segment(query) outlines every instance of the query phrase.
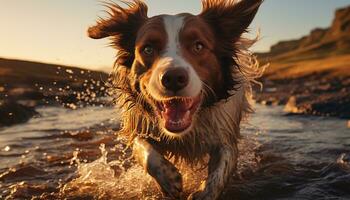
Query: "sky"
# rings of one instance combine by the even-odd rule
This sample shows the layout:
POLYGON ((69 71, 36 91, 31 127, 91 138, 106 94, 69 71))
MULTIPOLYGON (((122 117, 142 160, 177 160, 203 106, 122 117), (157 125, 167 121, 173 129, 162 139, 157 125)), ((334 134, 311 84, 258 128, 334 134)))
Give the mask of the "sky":
MULTIPOLYGON (((86 31, 89 26, 93 25, 98 16, 105 16, 100 0, 0 0, 0 57, 28 60, 59 64, 94 69, 108 69, 113 65, 116 50, 108 47, 109 39, 94 40, 87 37, 86 31)), ((295 39, 307 34, 316 27, 328 27, 333 19, 335 9, 350 5, 350 0, 265 0, 250 28, 251 32, 249 36, 254 37, 260 28, 261 40, 253 47, 253 51, 268 51, 270 46, 281 40, 295 39)), ((174 14, 182 12, 199 13, 201 9, 200 0, 145 0, 149 7, 149 16, 161 14, 174 14)))

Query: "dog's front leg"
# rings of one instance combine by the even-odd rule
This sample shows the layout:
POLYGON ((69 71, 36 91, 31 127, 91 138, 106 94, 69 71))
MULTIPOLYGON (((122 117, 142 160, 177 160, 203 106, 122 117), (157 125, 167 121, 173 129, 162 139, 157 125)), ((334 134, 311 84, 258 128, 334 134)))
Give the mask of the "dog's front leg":
POLYGON ((159 153, 155 150, 151 144, 144 139, 138 137, 134 140, 133 149, 133 154, 136 159, 143 167, 146 171, 148 173, 154 178, 159 188, 162 192, 164 196, 179 199, 182 193, 182 179, 181 175, 175 166, 167 160, 159 153))
POLYGON ((233 172, 236 167, 238 150, 235 146, 234 148, 227 146, 217 148, 210 153, 210 158, 208 168, 208 178, 201 185, 198 191, 191 194, 188 198, 188 200, 214 200, 218 198, 224 189, 225 185, 228 181, 230 176, 233 172))

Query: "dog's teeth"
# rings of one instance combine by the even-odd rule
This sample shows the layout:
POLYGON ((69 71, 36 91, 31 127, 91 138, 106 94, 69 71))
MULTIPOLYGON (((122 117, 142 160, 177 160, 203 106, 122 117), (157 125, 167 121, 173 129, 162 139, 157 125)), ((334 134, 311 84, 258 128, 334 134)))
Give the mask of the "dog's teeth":
POLYGON ((170 123, 176 126, 178 126, 182 124, 184 122, 181 120, 177 121, 169 120, 170 123))

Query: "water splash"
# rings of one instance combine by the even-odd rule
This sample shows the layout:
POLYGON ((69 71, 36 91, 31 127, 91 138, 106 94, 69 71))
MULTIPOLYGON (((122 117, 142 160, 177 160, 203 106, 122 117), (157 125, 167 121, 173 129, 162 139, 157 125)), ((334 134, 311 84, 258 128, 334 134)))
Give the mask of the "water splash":
MULTIPOLYGON (((74 110, 68 110, 56 107, 38 108, 42 117, 34 119, 25 124, 0 130, 0 162, 2 166, 0 170, 0 199, 133 199, 163 199, 151 178, 144 172, 142 168, 130 159, 130 150, 121 153, 125 146, 119 141, 115 141, 113 133, 119 129, 117 114, 109 108, 90 107, 74 110), (102 142, 106 144, 104 148, 97 149, 102 142), (73 120, 81 123, 72 123, 73 120), (109 153, 99 153, 105 151, 109 153)), ((330 118, 290 116, 283 116, 282 107, 272 108, 258 105, 259 110, 251 122, 259 127, 242 127, 242 135, 247 137, 241 140, 239 146, 240 152, 237 175, 233 175, 233 180, 228 186, 227 190, 222 199, 230 199, 234 197, 240 200, 276 199, 280 200, 291 199, 349 199, 350 172, 349 141, 348 129, 344 124, 348 121, 330 118)), ((205 175, 205 170, 200 172, 192 172, 190 168, 183 167, 181 172, 184 176, 186 195, 196 189, 205 175)))
POLYGON ((349 158, 350 158, 347 154, 343 153, 337 158, 336 162, 342 169, 350 173, 350 165, 349 158))
POLYGON ((97 198, 131 199, 145 198, 139 194, 147 195, 147 191, 154 194, 158 190, 151 184, 152 180, 139 165, 135 165, 124 171, 121 161, 117 160, 109 162, 107 161, 108 152, 105 148, 105 144, 101 144, 100 148, 101 154, 100 158, 90 163, 81 163, 78 157, 78 151, 74 151, 71 163, 77 163, 77 169, 78 177, 64 186, 61 190, 61 195, 66 196, 80 196, 83 194, 97 198))
MULTIPOLYGON (((163 199, 163 198, 152 179, 138 164, 134 163, 132 159, 120 160, 120 159, 108 161, 108 152, 103 143, 100 147, 101 154, 100 158, 90 163, 84 163, 80 161, 78 157, 79 151, 74 151, 71 164, 76 164, 78 177, 62 187, 60 194, 65 197, 70 196, 81 196, 83 194, 94 198, 131 199, 163 199), (129 167, 124 167, 126 165, 129 167)), ((256 141, 250 138, 241 139, 239 146, 241 153, 239 157, 239 162, 237 172, 238 176, 249 171, 253 171, 258 167, 259 158, 255 155, 254 150, 257 148, 256 141)), ((184 163, 176 165, 183 177, 184 195, 188 195, 196 189, 206 177, 207 169, 200 169, 190 167, 184 163)))

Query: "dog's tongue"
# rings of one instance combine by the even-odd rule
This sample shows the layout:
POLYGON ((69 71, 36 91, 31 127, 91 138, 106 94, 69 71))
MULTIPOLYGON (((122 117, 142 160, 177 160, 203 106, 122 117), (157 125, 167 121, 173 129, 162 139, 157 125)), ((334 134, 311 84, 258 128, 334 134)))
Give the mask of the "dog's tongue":
POLYGON ((164 104, 165 112, 166 116, 174 121, 178 121, 175 119, 181 119, 188 110, 189 109, 188 105, 185 102, 175 101, 170 103, 166 103, 164 104))
POLYGON ((165 126, 169 131, 174 132, 180 132, 186 129, 191 123, 191 116, 190 109, 192 105, 192 102, 178 101, 172 101, 163 104, 164 108, 163 117, 165 120, 165 126))

